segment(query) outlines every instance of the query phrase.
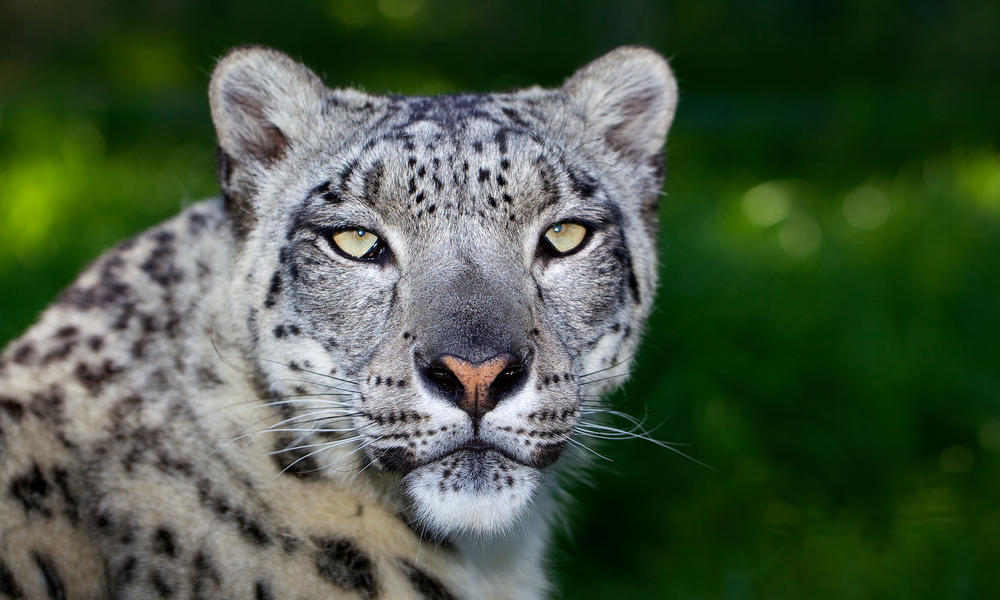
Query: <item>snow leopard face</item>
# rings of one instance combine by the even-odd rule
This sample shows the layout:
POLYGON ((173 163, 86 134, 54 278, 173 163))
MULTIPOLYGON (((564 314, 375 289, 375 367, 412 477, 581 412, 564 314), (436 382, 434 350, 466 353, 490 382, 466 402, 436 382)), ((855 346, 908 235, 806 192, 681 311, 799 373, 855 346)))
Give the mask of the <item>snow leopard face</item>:
POLYGON ((429 97, 385 97, 325 88, 311 71, 274 50, 253 47, 234 50, 219 63, 209 91, 219 142, 219 171, 227 207, 240 242, 232 289, 233 313, 242 321, 263 392, 281 412, 276 456, 302 477, 351 475, 365 469, 395 474, 410 503, 410 514, 431 532, 500 532, 513 526, 550 481, 553 465, 575 441, 574 434, 589 401, 622 380, 601 378, 601 370, 621 364, 634 350, 656 289, 655 212, 661 181, 661 149, 674 113, 677 89, 668 66, 657 54, 642 48, 620 48, 580 70, 557 90, 535 88, 507 93, 429 97))

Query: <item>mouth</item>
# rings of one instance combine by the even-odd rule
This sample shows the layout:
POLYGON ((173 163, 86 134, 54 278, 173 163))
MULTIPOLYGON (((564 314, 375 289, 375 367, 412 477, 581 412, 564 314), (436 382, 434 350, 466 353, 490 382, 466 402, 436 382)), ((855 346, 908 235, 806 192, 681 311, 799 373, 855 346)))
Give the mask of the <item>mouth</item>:
POLYGON ((424 466, 444 459, 462 452, 466 452, 473 456, 477 455, 484 455, 491 452, 497 454, 510 461, 528 467, 533 467, 521 460, 505 449, 485 441, 479 438, 472 438, 460 445, 451 449, 446 450, 423 462, 420 466, 424 466))

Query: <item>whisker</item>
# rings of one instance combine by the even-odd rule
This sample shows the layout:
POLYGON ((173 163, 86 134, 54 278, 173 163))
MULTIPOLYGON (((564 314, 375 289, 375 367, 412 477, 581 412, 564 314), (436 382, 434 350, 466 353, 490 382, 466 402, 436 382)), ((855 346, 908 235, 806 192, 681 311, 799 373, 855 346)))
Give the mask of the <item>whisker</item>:
POLYGON ((626 377, 629 373, 622 373, 624 374, 612 375, 608 376, 594 380, 585 381, 577 384, 580 387, 588 385, 622 377, 626 377))
POLYGON ((293 446, 278 450, 275 450, 264 454, 264 456, 269 456, 303 449, 319 447, 333 447, 357 441, 364 439, 364 436, 360 435, 338 440, 293 446))
POLYGON ((600 373, 613 369, 633 359, 635 355, 633 354, 626 357, 620 361, 610 366, 587 373, 577 376, 577 379, 582 379, 600 373))
POLYGON ((577 440, 572 439, 571 437, 566 437, 565 440, 566 441, 587 451, 593 454, 598 457, 603 459, 609 462, 613 462, 613 460, 599 453, 577 440))
MULTIPOLYGON (((361 387, 360 386, 359 382, 338 377, 331 375, 318 372, 307 369, 298 366, 295 370, 304 372, 321 377, 361 387)), ((291 365, 276 360, 258 357, 258 360, 280 365, 292 369, 291 365)))
POLYGON ((331 389, 346 393, 347 394, 360 394, 360 390, 355 390, 347 389, 333 385, 303 379, 287 378, 281 378, 276 380, 279 382, 286 382, 303 383, 327 389, 331 389))
MULTIPOLYGON (((330 420, 352 416, 356 416, 361 413, 354 412, 350 414, 337 412, 329 409, 316 409, 314 410, 292 416, 275 423, 264 430, 296 422, 298 419, 302 419, 319 415, 327 415, 330 420)), ((244 427, 250 427, 273 418, 273 415, 269 415, 251 423, 247 423, 244 427)))
POLYGON ((672 444, 658 440, 642 433, 632 433, 604 426, 592 425, 589 427, 598 427, 611 430, 611 433, 602 433, 582 430, 578 426, 573 429, 582 435, 598 439, 612 440, 633 439, 639 439, 650 443, 678 454, 700 465, 713 471, 717 471, 715 468, 697 459, 678 449, 672 444))

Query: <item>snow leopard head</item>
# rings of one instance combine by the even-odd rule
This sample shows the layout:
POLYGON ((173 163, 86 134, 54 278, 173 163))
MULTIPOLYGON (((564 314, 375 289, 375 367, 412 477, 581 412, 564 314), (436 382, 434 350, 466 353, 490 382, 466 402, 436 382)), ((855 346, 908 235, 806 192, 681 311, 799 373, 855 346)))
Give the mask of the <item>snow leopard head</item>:
POLYGON ((232 295, 259 378, 289 431, 277 449, 293 472, 330 475, 361 470, 394 474, 413 517, 432 532, 501 532, 513 526, 552 479, 553 464, 572 446, 587 408, 622 379, 600 377, 601 370, 620 364, 633 353, 656 290, 656 212, 662 177, 662 149, 675 109, 678 91, 669 66, 656 52, 640 47, 621 47, 580 69, 559 88, 429 97, 387 97, 325 87, 310 70, 277 51, 258 46, 233 49, 216 67, 210 87, 211 108, 219 142, 219 176, 238 246, 232 295))

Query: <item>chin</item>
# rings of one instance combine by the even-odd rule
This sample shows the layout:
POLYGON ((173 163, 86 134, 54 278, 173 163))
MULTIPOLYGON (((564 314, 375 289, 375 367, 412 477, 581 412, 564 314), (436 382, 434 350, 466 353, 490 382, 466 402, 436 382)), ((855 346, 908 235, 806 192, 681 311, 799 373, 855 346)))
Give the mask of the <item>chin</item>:
POLYGON ((470 534, 488 537, 507 533, 514 529, 528 512, 542 481, 541 472, 537 469, 517 462, 495 451, 472 451, 466 450, 453 453, 415 469, 406 475, 402 481, 404 489, 412 504, 413 516, 419 525, 429 534, 436 537, 445 537, 457 534, 470 534))

